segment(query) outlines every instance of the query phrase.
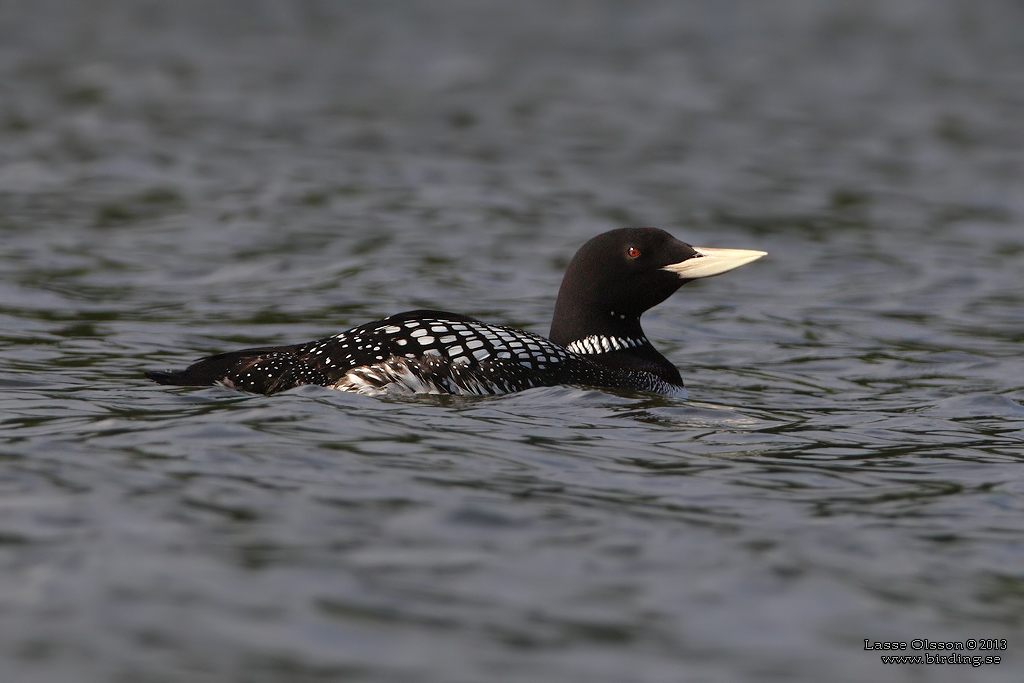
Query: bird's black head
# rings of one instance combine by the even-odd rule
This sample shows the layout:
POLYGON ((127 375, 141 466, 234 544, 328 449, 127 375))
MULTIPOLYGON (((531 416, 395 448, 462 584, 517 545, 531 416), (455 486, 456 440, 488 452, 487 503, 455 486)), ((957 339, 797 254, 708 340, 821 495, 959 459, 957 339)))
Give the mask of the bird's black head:
POLYGON ((593 238, 578 251, 567 269, 558 295, 550 338, 563 345, 593 334, 641 335, 638 319, 643 312, 663 301, 688 281, 721 273, 760 258, 765 253, 751 251, 695 248, 656 228, 626 228, 609 231, 593 238))

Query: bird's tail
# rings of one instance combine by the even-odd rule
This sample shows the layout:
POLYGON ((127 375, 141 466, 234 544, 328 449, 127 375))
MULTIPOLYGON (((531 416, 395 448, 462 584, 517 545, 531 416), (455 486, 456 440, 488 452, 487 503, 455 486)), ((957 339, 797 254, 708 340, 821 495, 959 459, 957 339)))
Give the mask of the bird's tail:
POLYGON ((303 384, 318 383, 316 378, 310 376, 311 370, 296 354, 301 345, 290 346, 253 348, 214 355, 199 360, 182 371, 146 371, 146 377, 160 384, 179 386, 208 386, 218 384, 254 393, 273 394, 303 384))

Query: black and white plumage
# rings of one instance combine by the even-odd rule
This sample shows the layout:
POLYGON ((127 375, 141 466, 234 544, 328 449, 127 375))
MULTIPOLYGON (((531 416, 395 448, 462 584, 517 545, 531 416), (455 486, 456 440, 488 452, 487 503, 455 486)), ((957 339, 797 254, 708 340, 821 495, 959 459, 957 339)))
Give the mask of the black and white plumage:
POLYGON ((542 386, 567 384, 646 391, 666 395, 686 395, 678 370, 648 342, 640 325, 640 314, 664 300, 688 281, 726 272, 766 255, 760 251, 694 248, 655 228, 625 228, 598 235, 581 248, 566 271, 556 305, 549 339, 510 327, 488 324, 464 315, 428 310, 405 312, 305 344, 247 349, 207 357, 178 372, 147 372, 148 377, 162 384, 188 386, 221 385, 256 393, 270 394, 308 384, 373 395, 422 393, 472 395, 502 394, 542 386))

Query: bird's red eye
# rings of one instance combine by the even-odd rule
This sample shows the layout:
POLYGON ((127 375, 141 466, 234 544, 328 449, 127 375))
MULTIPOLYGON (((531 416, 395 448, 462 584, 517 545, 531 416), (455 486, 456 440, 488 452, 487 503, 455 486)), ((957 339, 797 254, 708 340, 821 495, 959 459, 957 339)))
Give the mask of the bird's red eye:
POLYGON ((634 246, 630 246, 627 250, 627 254, 629 258, 634 259, 640 256, 640 250, 634 246))

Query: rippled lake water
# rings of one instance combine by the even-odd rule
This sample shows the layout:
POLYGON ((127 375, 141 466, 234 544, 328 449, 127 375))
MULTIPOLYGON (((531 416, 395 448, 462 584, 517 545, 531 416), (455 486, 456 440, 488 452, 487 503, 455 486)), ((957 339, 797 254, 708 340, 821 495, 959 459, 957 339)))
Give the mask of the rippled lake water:
POLYGON ((0 677, 5 681, 392 681, 441 682, 1019 681, 1024 645, 1024 56, 1024 5, 1008 1, 670 2, 74 2, 13 0, 0 8, 0 677), (558 386, 498 398, 383 400, 306 387, 268 398, 216 388, 176 389, 149 384, 141 374, 241 346, 301 342, 412 307, 448 309, 546 334, 561 274, 576 248, 596 233, 626 225, 656 225, 693 244, 766 250, 770 257, 725 276, 689 285, 644 317, 647 334, 683 372, 690 401, 558 386), (885 665, 863 642, 1006 638, 1000 665, 885 665))

